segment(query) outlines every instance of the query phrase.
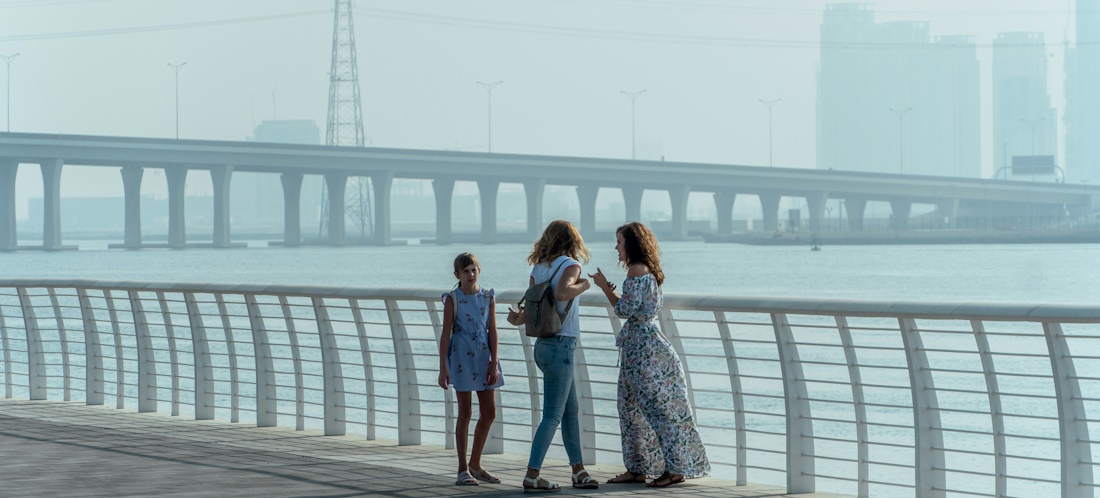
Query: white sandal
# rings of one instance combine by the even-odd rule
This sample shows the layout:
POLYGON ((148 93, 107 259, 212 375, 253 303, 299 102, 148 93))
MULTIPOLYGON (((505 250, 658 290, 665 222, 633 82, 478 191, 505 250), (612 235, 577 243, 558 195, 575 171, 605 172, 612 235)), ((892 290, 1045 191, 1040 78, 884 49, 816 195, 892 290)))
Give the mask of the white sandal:
POLYGON ((469 470, 465 470, 458 473, 456 478, 455 485, 468 486, 475 486, 479 485, 477 480, 467 471, 469 470))
POLYGON ((524 484, 530 484, 530 487, 526 486, 523 487, 525 493, 544 493, 561 492, 561 487, 557 484, 539 477, 531 478, 525 477, 523 480, 524 484), (546 484, 545 488, 539 486, 539 481, 546 484))
POLYGON ((585 489, 595 489, 599 488, 599 482, 592 478, 586 469, 583 469, 578 472, 572 474, 572 484, 574 488, 585 489), (579 477, 583 475, 583 479, 579 477))

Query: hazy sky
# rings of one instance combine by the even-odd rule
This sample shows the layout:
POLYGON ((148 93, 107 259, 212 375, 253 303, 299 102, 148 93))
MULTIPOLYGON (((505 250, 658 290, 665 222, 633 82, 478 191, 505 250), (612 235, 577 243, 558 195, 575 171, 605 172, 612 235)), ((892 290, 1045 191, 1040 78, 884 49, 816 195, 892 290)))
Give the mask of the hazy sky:
MULTIPOLYGON (((504 81, 493 94, 493 150, 499 152, 611 157, 630 157, 630 104, 620 90, 648 90, 637 102, 638 149, 658 150, 671 160, 748 164, 767 164, 767 112, 758 99, 783 99, 774 109, 776 166, 814 167, 815 143, 814 105, 819 29, 824 0, 360 0, 353 2, 365 131, 372 145, 406 148, 484 150, 486 144, 486 94, 474 81, 504 81)), ((332 0, 0 0, 0 54, 22 53, 11 65, 12 131, 162 137, 174 136, 173 73, 166 63, 187 62, 180 74, 180 138, 242 140, 262 119, 313 119, 324 130, 332 33, 332 0)), ((977 38, 982 71, 984 171, 990 174, 990 43, 999 31, 1037 31, 1045 33, 1051 55, 1051 92, 1056 107, 1063 107, 1061 43, 1067 31, 1072 39, 1071 0, 880 0, 871 2, 879 20, 929 20, 932 34, 971 34, 977 38)), ((74 167, 63 176, 63 195, 122 195, 117 171, 74 167)), ((24 166, 17 181, 20 198, 41 196, 39 172, 24 166)))

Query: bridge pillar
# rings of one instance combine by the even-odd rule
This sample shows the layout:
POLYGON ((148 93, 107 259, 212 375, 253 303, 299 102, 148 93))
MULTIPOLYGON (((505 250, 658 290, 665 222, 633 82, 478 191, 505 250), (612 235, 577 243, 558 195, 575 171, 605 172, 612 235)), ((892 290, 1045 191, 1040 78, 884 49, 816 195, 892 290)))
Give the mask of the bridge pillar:
POLYGON ((644 188, 637 186, 630 186, 628 187, 622 187, 621 190, 624 202, 625 212, 625 222, 637 221, 641 223, 641 202, 644 192, 644 188))
POLYGON ((732 210, 736 197, 736 192, 728 191, 721 191, 713 194, 717 213, 717 228, 716 233, 723 235, 728 234, 732 232, 732 210))
POLYGON ((0 250, 11 250, 17 247, 15 187, 19 161, 12 159, 2 159, 0 163, 0 250))
POLYGON ((168 246, 172 248, 183 248, 186 243, 185 220, 185 185, 188 169, 183 166, 170 166, 163 168, 167 182, 169 215, 168 246))
POLYGON ((284 246, 298 246, 301 242, 301 190, 304 177, 303 173, 281 173, 280 178, 284 196, 284 246))
POLYGON ((597 185, 578 185, 576 189, 580 207, 580 229, 582 237, 593 241, 595 234, 595 207, 600 187, 597 185))
POLYGON ((393 172, 388 172, 371 175, 371 181, 373 188, 375 197, 374 224, 374 242, 381 245, 388 244, 391 240, 391 189, 394 176, 393 172))
POLYGON ((843 203, 848 219, 849 230, 855 232, 862 232, 864 228, 864 215, 867 203, 867 199, 853 198, 846 198, 843 203))
POLYGON ((328 221, 327 219, 329 245, 338 245, 344 242, 345 238, 345 194, 348 176, 346 173, 328 173, 324 174, 328 196, 328 221))
POLYGON ((960 202, 960 199, 942 199, 937 202, 937 212, 944 229, 953 229, 957 227, 957 219, 960 202))
POLYGON ((481 205, 481 235, 483 243, 495 243, 497 232, 497 204, 499 185, 499 181, 491 180, 479 180, 477 181, 481 205))
MULTIPOLYGON (((432 182, 435 200, 436 214, 436 242, 440 244, 447 244, 451 243, 452 233, 452 214, 451 209, 453 193, 455 181, 452 179, 434 179, 432 182)), ((530 215, 530 207, 528 211, 530 215)))
POLYGON ((524 182, 524 187, 527 206, 527 232, 529 237, 533 240, 537 239, 541 234, 543 230, 543 200, 545 189, 545 180, 529 180, 524 182))
POLYGON ((60 179, 64 160, 56 159, 40 162, 43 185, 44 216, 43 225, 43 249, 59 249, 61 245, 60 193, 60 179))
POLYGON ((760 193, 758 195, 761 205, 763 213, 763 230, 767 232, 775 232, 778 228, 778 209, 781 198, 781 195, 772 193, 760 193))
POLYGON ((825 206, 829 196, 828 192, 818 192, 807 195, 806 198, 809 211, 809 227, 811 232, 819 232, 822 228, 822 223, 825 206))
POLYGON ((142 236, 141 231, 141 205, 140 192, 144 168, 139 166, 127 166, 121 168, 120 172, 122 177, 124 190, 124 217, 125 221, 124 246, 133 249, 140 249, 142 236))
POLYGON ((687 213, 687 202, 692 188, 688 185, 675 186, 668 189, 672 212, 671 229, 671 240, 683 240, 687 238, 687 230, 688 226, 687 213))
POLYGON ((231 239, 230 218, 230 186, 233 169, 231 165, 212 166, 210 173, 212 181, 214 198, 213 241, 215 247, 229 247, 231 239))
POLYGON ((908 230, 909 224, 909 220, 912 204, 911 200, 898 198, 890 201, 892 211, 891 218, 891 224, 894 229, 900 231, 908 230))

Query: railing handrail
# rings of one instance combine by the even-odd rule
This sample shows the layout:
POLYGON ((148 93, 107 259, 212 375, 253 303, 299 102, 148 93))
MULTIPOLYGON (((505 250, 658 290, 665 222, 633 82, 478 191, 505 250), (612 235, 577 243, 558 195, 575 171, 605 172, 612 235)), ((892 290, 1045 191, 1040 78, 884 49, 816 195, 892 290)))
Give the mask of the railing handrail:
MULTIPOLYGON (((666 293, 663 300, 666 306, 683 310, 767 313, 785 313, 867 317, 902 317, 918 319, 1011 321, 1042 322, 1055 319, 1062 323, 1100 323, 1100 306, 979 302, 954 303, 950 302, 883 301, 871 300, 775 297, 718 296, 666 293)), ((332 298, 432 300, 440 298, 440 289, 393 287, 347 287, 299 284, 253 284, 141 281, 115 281, 84 279, 20 279, 0 279, 0 287, 69 287, 101 290, 224 293, 332 298)), ((594 293, 580 295, 581 305, 597 307, 607 306, 606 297, 594 293)), ((500 302, 518 302, 523 296, 523 290, 498 290, 495 294, 500 302)))

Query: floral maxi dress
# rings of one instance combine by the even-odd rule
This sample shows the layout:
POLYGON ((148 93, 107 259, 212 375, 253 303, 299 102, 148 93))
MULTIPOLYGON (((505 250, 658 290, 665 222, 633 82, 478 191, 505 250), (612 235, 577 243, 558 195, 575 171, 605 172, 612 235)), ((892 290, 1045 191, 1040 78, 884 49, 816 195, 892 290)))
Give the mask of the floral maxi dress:
POLYGON ((679 358, 658 327, 656 319, 663 302, 661 290, 652 274, 626 278, 622 286, 622 295, 614 309, 617 316, 626 320, 615 342, 620 349, 620 371, 618 383, 618 402, 624 463, 627 470, 635 474, 659 475, 665 472, 682 475, 689 478, 707 475, 711 468, 697 430, 687 396, 685 376, 679 358))

